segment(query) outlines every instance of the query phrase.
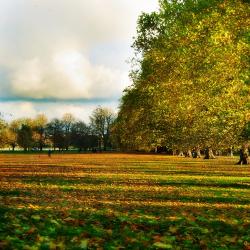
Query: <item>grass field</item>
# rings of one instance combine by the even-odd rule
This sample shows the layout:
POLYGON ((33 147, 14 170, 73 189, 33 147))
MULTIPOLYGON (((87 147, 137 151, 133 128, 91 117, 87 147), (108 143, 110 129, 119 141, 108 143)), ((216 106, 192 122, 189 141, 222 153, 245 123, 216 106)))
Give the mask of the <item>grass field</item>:
POLYGON ((238 159, 224 158, 213 160, 178 158, 160 155, 106 154, 55 154, 50 158, 46 155, 33 154, 28 155, 0 154, 0 249, 23 249, 27 250, 44 249, 191 249, 250 249, 250 166, 233 165, 238 159))

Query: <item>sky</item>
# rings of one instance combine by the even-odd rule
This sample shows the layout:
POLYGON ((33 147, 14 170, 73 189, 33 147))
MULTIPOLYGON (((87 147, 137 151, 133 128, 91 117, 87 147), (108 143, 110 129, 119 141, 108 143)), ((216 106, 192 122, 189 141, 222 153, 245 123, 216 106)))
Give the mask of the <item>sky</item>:
POLYGON ((71 113, 78 119, 88 122, 88 118, 97 106, 107 107, 116 112, 123 89, 132 84, 128 76, 130 68, 128 61, 133 55, 133 51, 131 47, 136 31, 136 24, 138 16, 143 12, 150 12, 158 10, 158 0, 44 0, 0 0, 0 111, 6 120, 10 120, 22 117, 34 117, 39 114, 45 114, 49 119, 62 117, 66 113, 71 113))

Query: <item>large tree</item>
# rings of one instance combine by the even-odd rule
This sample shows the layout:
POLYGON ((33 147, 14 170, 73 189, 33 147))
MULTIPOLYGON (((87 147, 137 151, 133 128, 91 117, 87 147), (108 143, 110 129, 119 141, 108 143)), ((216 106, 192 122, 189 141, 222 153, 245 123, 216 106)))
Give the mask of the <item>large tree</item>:
POLYGON ((142 14, 138 20, 137 35, 134 45, 137 56, 137 63, 131 74, 133 85, 126 90, 121 102, 119 115, 117 120, 116 129, 120 134, 120 140, 123 145, 129 145, 134 148, 143 147, 149 148, 158 144, 164 144, 174 149, 178 148, 187 150, 193 147, 227 147, 236 143, 245 126, 249 109, 249 64, 247 56, 249 52, 249 2, 239 0, 234 1, 218 0, 195 0, 173 1, 161 0, 159 12, 154 12, 150 14, 142 14))

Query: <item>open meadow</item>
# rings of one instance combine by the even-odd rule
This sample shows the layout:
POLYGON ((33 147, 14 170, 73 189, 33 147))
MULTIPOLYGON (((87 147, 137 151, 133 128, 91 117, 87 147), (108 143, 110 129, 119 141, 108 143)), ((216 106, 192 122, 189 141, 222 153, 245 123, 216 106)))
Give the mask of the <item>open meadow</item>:
POLYGON ((213 160, 181 158, 163 155, 109 154, 52 154, 51 158, 44 154, 0 154, 0 249, 23 249, 27 250, 44 249, 179 249, 250 249, 250 166, 233 165, 239 160, 235 158, 223 157, 213 160))

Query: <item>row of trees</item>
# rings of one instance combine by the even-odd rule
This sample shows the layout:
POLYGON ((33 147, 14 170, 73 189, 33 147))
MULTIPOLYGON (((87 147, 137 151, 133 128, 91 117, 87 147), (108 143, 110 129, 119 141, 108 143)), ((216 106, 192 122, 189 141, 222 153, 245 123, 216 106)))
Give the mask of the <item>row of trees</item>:
POLYGON ((234 145, 239 145, 250 138, 250 112, 249 47, 250 7, 249 1, 239 0, 159 0, 160 7, 159 11, 148 14, 143 14, 138 18, 137 36, 134 42, 135 56, 132 61, 131 77, 134 84, 126 89, 122 98, 119 112, 114 129, 117 139, 121 147, 125 149, 149 149, 161 145, 166 146, 174 151, 178 150, 189 151, 193 148, 228 148, 234 145))
POLYGON ((68 113, 63 116, 62 119, 54 119, 49 122, 45 115, 38 115, 35 119, 26 118, 14 120, 9 123, 5 122, 2 118, 0 121, 0 147, 11 147, 13 151, 18 146, 24 149, 24 150, 37 149, 42 151, 44 147, 62 150, 67 150, 71 147, 80 149, 78 151, 90 149, 100 149, 105 150, 111 146, 110 129, 115 117, 114 113, 110 110, 106 108, 99 107, 95 109, 90 117, 90 124, 87 124, 82 121, 76 120, 73 115, 68 113))

